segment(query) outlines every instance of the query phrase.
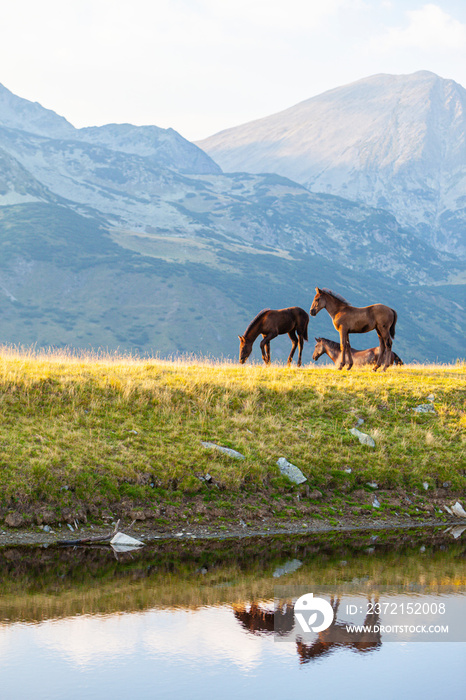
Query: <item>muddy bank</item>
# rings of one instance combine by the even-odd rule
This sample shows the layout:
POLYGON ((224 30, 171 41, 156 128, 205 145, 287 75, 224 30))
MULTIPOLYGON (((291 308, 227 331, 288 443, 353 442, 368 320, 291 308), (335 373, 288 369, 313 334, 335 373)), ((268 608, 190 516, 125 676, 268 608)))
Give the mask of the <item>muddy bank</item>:
POLYGON ((83 524, 71 530, 63 522, 45 530, 37 527, 26 527, 18 528, 0 527, 0 546, 23 545, 48 546, 66 541, 79 543, 81 539, 105 537, 111 534, 118 523, 118 530, 137 538, 146 543, 171 539, 179 541, 188 540, 222 539, 264 537, 279 535, 305 535, 309 533, 322 533, 336 531, 407 529, 409 528, 466 526, 466 521, 450 517, 442 518, 414 519, 408 516, 377 520, 373 518, 347 517, 329 520, 311 519, 292 523, 270 518, 249 526, 241 522, 228 524, 218 523, 206 525, 188 525, 168 527, 157 527, 151 522, 112 521, 107 524, 83 524))
POLYGON ((317 532, 335 529, 370 528, 398 528, 422 525, 466 525, 466 520, 448 514, 445 507, 451 507, 457 500, 464 504, 464 495, 446 487, 425 491, 373 488, 368 484, 365 489, 357 489, 345 495, 329 489, 310 489, 306 486, 299 492, 279 496, 263 491, 252 494, 211 490, 208 495, 173 495, 157 504, 131 500, 120 500, 103 508, 81 501, 62 508, 44 504, 25 504, 20 508, 0 509, 0 545, 16 543, 27 544, 49 544, 63 539, 71 540, 111 533, 118 521, 120 530, 147 540, 172 537, 177 538, 241 537, 267 534, 317 532))

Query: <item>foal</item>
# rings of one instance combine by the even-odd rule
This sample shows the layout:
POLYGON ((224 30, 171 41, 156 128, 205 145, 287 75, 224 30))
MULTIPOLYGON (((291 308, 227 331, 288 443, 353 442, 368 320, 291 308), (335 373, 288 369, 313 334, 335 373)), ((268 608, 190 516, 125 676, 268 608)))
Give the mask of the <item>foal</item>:
MULTIPOLYGON (((317 361, 323 354, 327 354, 336 365, 341 358, 341 351, 339 343, 333 341, 325 338, 315 338, 316 342, 313 355, 313 360, 317 361)), ((377 347, 359 351, 351 348, 354 365, 358 366, 371 365, 376 364, 381 348, 377 347)), ((402 365, 404 364, 397 354, 391 350, 390 365, 402 365)))

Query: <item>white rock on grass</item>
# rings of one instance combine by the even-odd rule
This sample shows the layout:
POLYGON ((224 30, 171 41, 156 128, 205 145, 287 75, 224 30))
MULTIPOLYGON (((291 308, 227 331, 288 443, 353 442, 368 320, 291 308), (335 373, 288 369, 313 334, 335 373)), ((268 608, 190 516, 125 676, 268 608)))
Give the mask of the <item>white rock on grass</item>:
POLYGON ((355 428, 351 428, 349 432, 354 436, 358 438, 360 443, 371 447, 375 447, 375 442, 372 437, 362 432, 355 428))
POLYGON ((236 459, 241 460, 245 459, 244 455, 233 449, 218 445, 214 443, 201 441, 202 446, 207 449, 214 449, 231 457, 236 459))
POLYGON ((293 482, 297 484, 303 483, 308 480, 303 474, 299 468, 292 464, 285 458, 280 457, 277 462, 281 473, 289 478, 293 482))
POLYGON ((436 413, 434 406, 432 403, 428 403, 430 404, 421 404, 411 409, 414 411, 420 413, 436 413))

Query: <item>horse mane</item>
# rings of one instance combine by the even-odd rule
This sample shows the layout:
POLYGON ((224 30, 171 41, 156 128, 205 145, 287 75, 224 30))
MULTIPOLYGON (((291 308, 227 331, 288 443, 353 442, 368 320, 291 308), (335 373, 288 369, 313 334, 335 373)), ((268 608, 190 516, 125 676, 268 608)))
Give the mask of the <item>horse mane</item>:
POLYGON ((270 309, 269 308, 265 308, 258 313, 249 324, 245 332, 244 331, 244 336, 246 336, 255 324, 266 312, 270 311, 270 309))
POLYGON ((322 288, 321 291, 344 303, 349 306, 351 306, 350 302, 349 302, 341 295, 332 291, 331 289, 327 288, 322 288))

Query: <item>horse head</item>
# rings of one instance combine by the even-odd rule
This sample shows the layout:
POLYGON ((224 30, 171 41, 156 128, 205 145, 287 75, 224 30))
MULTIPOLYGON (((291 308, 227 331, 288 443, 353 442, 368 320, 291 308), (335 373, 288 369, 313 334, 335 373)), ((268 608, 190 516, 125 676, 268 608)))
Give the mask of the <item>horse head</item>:
POLYGON ((240 341, 239 358, 239 363, 244 364, 250 355, 253 347, 253 343, 249 341, 243 336, 238 336, 240 341))
POLYGON ((324 346, 322 338, 315 338, 316 343, 313 354, 313 360, 316 361, 322 356, 325 352, 324 346))
POLYGON ((325 296, 320 289, 316 287, 316 293, 311 306, 310 311, 310 316, 316 316, 321 309, 325 307, 326 303, 325 296))

